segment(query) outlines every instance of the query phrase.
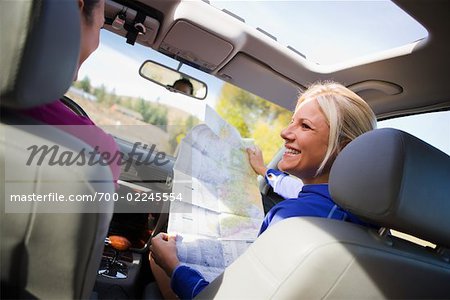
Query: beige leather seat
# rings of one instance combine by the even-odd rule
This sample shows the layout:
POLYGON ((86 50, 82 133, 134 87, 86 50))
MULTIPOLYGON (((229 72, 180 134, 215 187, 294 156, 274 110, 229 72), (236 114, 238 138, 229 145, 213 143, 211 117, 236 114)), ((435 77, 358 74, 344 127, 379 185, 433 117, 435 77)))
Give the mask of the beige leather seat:
POLYGON ((330 180, 330 192, 337 203, 365 220, 383 227, 398 230, 429 241, 437 245, 436 249, 421 246, 376 230, 345 222, 327 219, 307 217, 290 218, 278 223, 262 234, 248 250, 226 270, 224 274, 198 295, 199 299, 373 299, 389 298, 414 299, 420 298, 435 299, 450 298, 450 157, 444 153, 408 134, 394 129, 380 129, 365 134, 350 143, 338 157, 332 169, 330 180))
POLYGON ((40 166, 36 164, 25 165, 31 154, 27 148, 31 145, 57 145, 60 152, 69 151, 74 153, 93 149, 80 140, 57 128, 42 125, 17 113, 15 109, 35 106, 59 99, 70 86, 78 60, 80 34, 79 11, 77 1, 64 1, 56 0, 38 1, 2 1, 1 17, 1 85, 0 164, 1 240, 1 298, 79 299, 89 297, 92 291, 103 248, 103 242, 107 232, 113 209, 113 203, 90 203, 86 206, 82 203, 34 202, 11 202, 11 195, 47 195, 54 193, 67 197, 71 195, 93 195, 97 192, 109 193, 114 191, 111 172, 107 166, 50 166, 47 158, 40 166))

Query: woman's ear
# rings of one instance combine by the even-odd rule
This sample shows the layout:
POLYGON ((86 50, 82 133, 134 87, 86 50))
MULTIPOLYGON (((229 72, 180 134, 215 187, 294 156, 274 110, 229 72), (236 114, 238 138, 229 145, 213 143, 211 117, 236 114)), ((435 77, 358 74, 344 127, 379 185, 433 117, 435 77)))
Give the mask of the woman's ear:
POLYGON ((84 7, 84 0, 78 0, 78 4, 80 11, 82 11, 84 7))

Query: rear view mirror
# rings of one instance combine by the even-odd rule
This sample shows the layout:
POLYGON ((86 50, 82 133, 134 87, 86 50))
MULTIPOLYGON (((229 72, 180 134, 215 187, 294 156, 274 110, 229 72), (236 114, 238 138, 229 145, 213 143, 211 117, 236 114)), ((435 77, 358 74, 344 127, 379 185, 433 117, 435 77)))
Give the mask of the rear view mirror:
POLYGON ((204 83, 190 76, 153 61, 148 60, 143 63, 139 69, 139 73, 142 77, 166 88, 172 92, 182 93, 182 94, 201 100, 205 99, 207 94, 207 85, 204 83))

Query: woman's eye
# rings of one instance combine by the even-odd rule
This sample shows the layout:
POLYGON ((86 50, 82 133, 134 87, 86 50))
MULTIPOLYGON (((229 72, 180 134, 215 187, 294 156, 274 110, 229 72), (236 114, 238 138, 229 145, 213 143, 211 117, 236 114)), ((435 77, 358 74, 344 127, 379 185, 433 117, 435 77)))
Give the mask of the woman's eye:
POLYGON ((310 129, 312 128, 308 125, 309 124, 303 123, 301 124, 302 128, 309 129, 310 129))

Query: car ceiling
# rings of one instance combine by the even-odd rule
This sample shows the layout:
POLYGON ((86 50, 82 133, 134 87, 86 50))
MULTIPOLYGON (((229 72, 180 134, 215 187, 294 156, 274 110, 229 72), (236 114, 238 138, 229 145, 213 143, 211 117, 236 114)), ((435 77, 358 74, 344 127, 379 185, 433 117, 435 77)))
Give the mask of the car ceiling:
MULTIPOLYGON (((122 5, 142 12, 158 21, 154 37, 143 41, 138 39, 138 43, 166 53, 199 66, 211 74, 289 109, 293 109, 299 90, 318 80, 334 80, 345 84, 363 97, 373 108, 379 119, 408 114, 450 108, 450 86, 446 75, 450 68, 450 19, 447 14, 450 9, 450 1, 395 1, 395 3, 425 27, 429 33, 429 38, 410 54, 325 73, 319 68, 309 62, 297 53, 279 44, 267 35, 247 25, 233 16, 223 12, 203 1, 173 1, 151 0, 127 1, 119 0, 119 4, 107 1, 105 16, 113 18, 122 5)), ((115 31, 109 26, 105 26, 106 30, 115 31)), ((125 31, 115 33, 126 35, 125 31)))

